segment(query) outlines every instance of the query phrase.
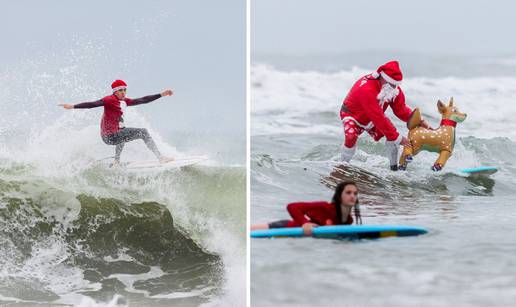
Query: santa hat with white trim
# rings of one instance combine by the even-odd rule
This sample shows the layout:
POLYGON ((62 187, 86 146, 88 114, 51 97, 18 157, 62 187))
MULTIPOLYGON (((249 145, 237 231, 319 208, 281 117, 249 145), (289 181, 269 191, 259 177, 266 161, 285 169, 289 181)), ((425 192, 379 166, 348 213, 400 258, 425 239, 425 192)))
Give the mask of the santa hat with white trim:
POLYGON ((115 80, 111 85, 113 93, 119 90, 123 89, 127 89, 127 84, 122 80, 115 80))
POLYGON ((371 74, 373 78, 377 79, 380 75, 381 76, 389 83, 398 86, 401 84, 403 77, 398 61, 390 61, 379 67, 376 71, 371 74))

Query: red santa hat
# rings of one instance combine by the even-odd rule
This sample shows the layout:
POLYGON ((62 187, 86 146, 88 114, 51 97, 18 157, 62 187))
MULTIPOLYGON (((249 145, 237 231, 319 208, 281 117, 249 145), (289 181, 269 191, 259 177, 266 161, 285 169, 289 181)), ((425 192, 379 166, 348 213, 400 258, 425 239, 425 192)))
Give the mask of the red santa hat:
POLYGON ((379 77, 380 75, 389 83, 397 86, 401 84, 403 78, 401 70, 398 61, 390 61, 379 67, 376 71, 371 74, 375 79, 379 77))
POLYGON ((115 80, 111 85, 113 93, 119 90, 123 89, 127 89, 127 84, 122 80, 115 80))

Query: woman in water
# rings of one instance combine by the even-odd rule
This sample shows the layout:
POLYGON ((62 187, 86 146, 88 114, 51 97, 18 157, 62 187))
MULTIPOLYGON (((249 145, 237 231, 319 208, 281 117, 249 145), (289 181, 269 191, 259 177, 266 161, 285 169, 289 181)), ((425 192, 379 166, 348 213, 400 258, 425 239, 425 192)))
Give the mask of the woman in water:
POLYGON ((267 224, 259 224, 251 226, 251 230, 290 227, 303 227, 305 235, 311 235, 313 227, 331 225, 349 225, 353 223, 352 208, 354 212, 355 218, 357 224, 362 224, 359 206, 357 185, 353 182, 342 182, 337 185, 331 202, 322 201, 314 202, 299 202, 288 204, 287 209, 293 220, 283 220, 277 221, 267 224))

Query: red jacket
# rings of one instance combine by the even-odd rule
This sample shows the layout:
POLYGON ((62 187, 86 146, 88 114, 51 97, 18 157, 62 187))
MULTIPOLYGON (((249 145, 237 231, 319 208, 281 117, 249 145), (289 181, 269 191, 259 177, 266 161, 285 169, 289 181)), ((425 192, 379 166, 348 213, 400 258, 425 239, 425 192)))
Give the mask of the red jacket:
MULTIPOLYGON (((106 136, 118 132, 120 129, 120 122, 123 121, 122 117, 123 113, 122 109, 120 105, 120 101, 114 94, 105 97, 99 100, 92 102, 87 102, 81 103, 74 105, 74 108, 79 109, 86 109, 99 107, 104 106, 104 111, 101 122, 101 135, 106 136)), ((150 95, 139 98, 134 99, 126 98, 123 99, 127 106, 130 106, 148 103, 157 99, 161 97, 161 94, 157 94, 153 95, 150 95)))
POLYGON ((377 98, 381 88, 379 79, 375 79, 370 75, 366 75, 359 79, 353 86, 346 97, 343 102, 343 106, 340 113, 341 120, 347 117, 352 117, 362 126, 367 127, 372 123, 377 130, 387 137, 388 142, 398 140, 399 134, 393 124, 384 113, 389 105, 396 116, 406 123, 409 119, 411 114, 411 109, 406 106, 404 94, 402 90, 398 86, 399 93, 395 99, 391 102, 385 103, 381 105, 377 98))
MULTIPOLYGON (((292 203, 287 206, 287 210, 294 220, 295 225, 291 226, 301 226, 306 223, 310 222, 315 223, 322 226, 327 225, 334 225, 343 224, 341 221, 337 220, 337 216, 336 209, 334 204, 322 201, 316 202, 302 202, 292 203)), ((353 224, 353 219, 351 215, 348 215, 346 222, 344 224, 353 224)))
MULTIPOLYGON (((107 96, 101 99, 104 103, 104 112, 101 121, 101 134, 103 136, 118 132, 120 130, 119 125, 119 121, 123 114, 122 108, 120 106, 120 100, 114 95, 107 96)), ((126 97, 123 101, 130 107, 132 99, 126 97)))

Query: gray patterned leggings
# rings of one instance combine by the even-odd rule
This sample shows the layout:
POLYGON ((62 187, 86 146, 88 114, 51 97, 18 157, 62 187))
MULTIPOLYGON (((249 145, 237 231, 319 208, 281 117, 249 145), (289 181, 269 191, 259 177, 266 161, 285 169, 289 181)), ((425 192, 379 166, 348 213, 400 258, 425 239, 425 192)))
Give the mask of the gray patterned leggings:
POLYGON ((142 139, 145 143, 148 148, 155 154, 158 159, 161 157, 161 154, 149 133, 146 128, 122 128, 121 130, 115 133, 108 135, 102 137, 104 142, 109 145, 116 145, 115 154, 115 160, 120 162, 120 156, 126 142, 132 141, 138 139, 142 139))

